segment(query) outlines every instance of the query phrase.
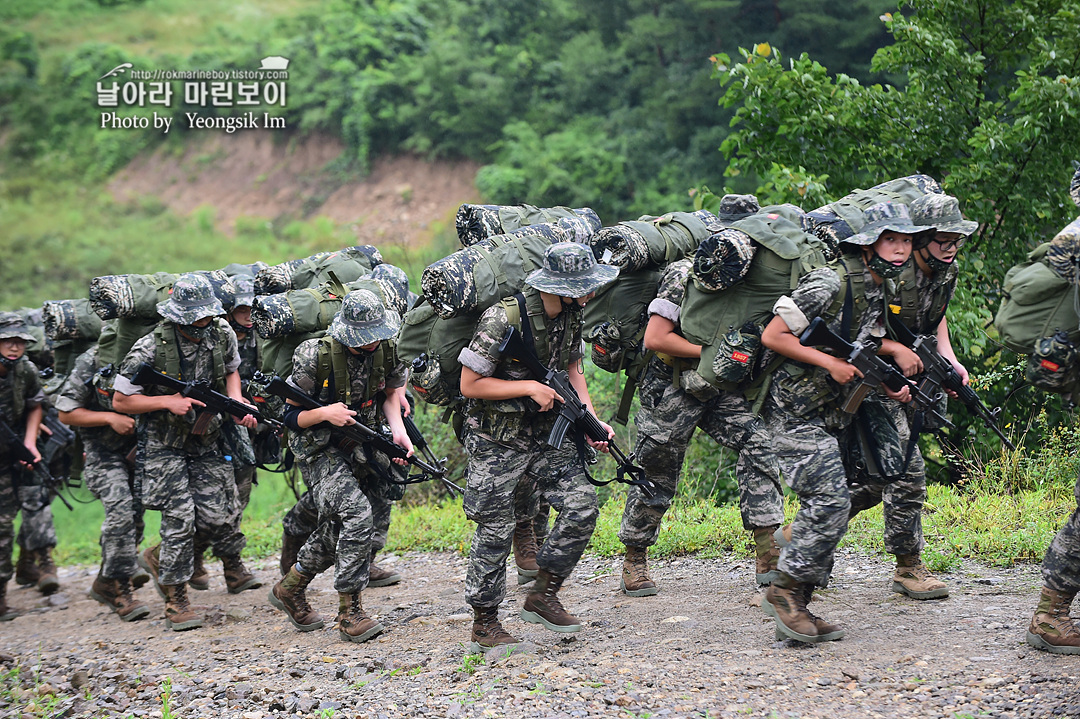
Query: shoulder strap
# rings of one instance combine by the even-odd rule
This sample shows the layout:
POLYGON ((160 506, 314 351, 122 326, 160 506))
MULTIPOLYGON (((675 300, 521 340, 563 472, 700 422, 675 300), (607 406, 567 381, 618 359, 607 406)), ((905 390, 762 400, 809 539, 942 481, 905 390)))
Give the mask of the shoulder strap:
POLYGON ((160 321, 153 331, 155 342, 154 366, 157 371, 177 379, 187 379, 182 377, 179 346, 179 340, 177 336, 177 331, 174 324, 160 321))
POLYGON ((347 378, 347 367, 344 347, 327 334, 319 339, 316 367, 316 392, 320 394, 323 387, 328 387, 331 401, 339 401, 349 406, 352 404, 351 386, 347 378))

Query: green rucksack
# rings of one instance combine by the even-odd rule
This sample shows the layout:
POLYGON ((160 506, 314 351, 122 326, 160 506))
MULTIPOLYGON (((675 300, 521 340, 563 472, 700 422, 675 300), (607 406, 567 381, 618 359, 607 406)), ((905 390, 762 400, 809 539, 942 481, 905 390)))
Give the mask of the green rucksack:
POLYGON ((277 294, 298 289, 313 288, 329 280, 331 270, 342 283, 351 282, 366 274, 383 261, 378 249, 370 245, 363 245, 344 248, 338 251, 317 253, 306 258, 291 260, 281 264, 260 269, 255 275, 255 295, 277 294))
POLYGON ((767 206, 753 216, 732 223, 731 228, 749 235, 758 245, 748 270, 741 280, 718 292, 706 292, 694 280, 688 283, 681 310, 681 330, 686 339, 703 347, 696 371, 713 386, 728 391, 746 387, 753 378, 761 346, 760 335, 773 315, 772 308, 779 297, 790 293, 804 274, 828 264, 829 249, 823 240, 803 232, 797 208, 788 206, 767 206))
POLYGON ((104 323, 91 307, 88 299, 63 300, 47 301, 43 304, 44 325, 45 335, 52 345, 54 357, 54 374, 47 384, 48 387, 58 390, 63 380, 71 370, 77 357, 98 341, 104 323))

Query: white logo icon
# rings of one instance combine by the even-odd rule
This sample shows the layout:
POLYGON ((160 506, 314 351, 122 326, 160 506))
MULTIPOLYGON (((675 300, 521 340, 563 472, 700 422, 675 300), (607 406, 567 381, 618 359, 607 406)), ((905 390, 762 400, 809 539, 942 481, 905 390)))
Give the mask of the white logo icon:
POLYGON ((129 69, 133 67, 132 63, 124 63, 117 66, 110 71, 99 78, 101 80, 109 77, 118 76, 125 73, 129 69))
POLYGON ((290 61, 289 59, 281 56, 269 56, 261 60, 260 70, 286 70, 290 61))

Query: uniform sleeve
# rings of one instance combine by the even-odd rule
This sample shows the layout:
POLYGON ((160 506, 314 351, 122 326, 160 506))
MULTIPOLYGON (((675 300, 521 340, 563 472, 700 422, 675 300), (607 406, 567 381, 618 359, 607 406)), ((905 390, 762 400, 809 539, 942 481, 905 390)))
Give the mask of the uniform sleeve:
POLYGON ((780 317, 794 334, 799 334, 807 328, 812 320, 825 312, 840 292, 840 279, 834 270, 827 268, 820 268, 809 273, 802 278, 791 294, 780 297, 774 305, 773 313, 780 317))
POLYGON ((92 389, 90 384, 94 371, 96 352, 95 348, 91 348, 77 358, 71 371, 66 378, 54 402, 56 409, 62 412, 69 412, 76 409, 88 407, 92 389))
POLYGON ((500 360, 498 349, 509 323, 503 304, 496 304, 483 313, 469 345, 460 352, 459 359, 462 365, 485 377, 492 377, 500 360))
POLYGON ((318 347, 319 339, 311 339, 303 342, 295 349, 293 356, 293 366, 292 373, 286 380, 289 385, 312 397, 318 397, 318 392, 316 386, 318 347))
POLYGON ((225 344, 223 356, 224 356, 225 364, 224 368, 227 374, 238 371, 241 363, 241 359, 239 353, 237 338, 233 329, 225 320, 215 319, 218 324, 219 336, 224 338, 225 344))
POLYGON ((387 389, 396 389, 405 386, 408 375, 408 369, 404 363, 398 363, 387 375, 385 379, 385 384, 387 389))
POLYGON ((650 304, 648 308, 648 315, 658 315, 675 323, 679 323, 681 312, 681 305, 683 301, 691 267, 691 261, 688 257, 670 264, 665 270, 660 279, 656 297, 650 304))
POLYGON ((138 340, 132 347, 121 363, 113 384, 114 390, 126 395, 145 394, 143 386, 133 384, 129 379, 135 374, 142 363, 153 363, 155 352, 155 345, 156 341, 153 331, 138 340))

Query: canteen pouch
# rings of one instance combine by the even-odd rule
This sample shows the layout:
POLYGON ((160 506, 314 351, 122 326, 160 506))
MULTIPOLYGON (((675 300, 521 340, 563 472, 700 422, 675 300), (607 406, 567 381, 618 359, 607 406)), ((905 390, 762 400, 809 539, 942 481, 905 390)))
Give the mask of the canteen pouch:
POLYGON ((748 322, 738 329, 732 328, 719 338, 719 342, 713 364, 713 370, 717 381, 739 383, 748 378, 757 360, 761 347, 761 339, 760 330, 752 323, 748 322))

